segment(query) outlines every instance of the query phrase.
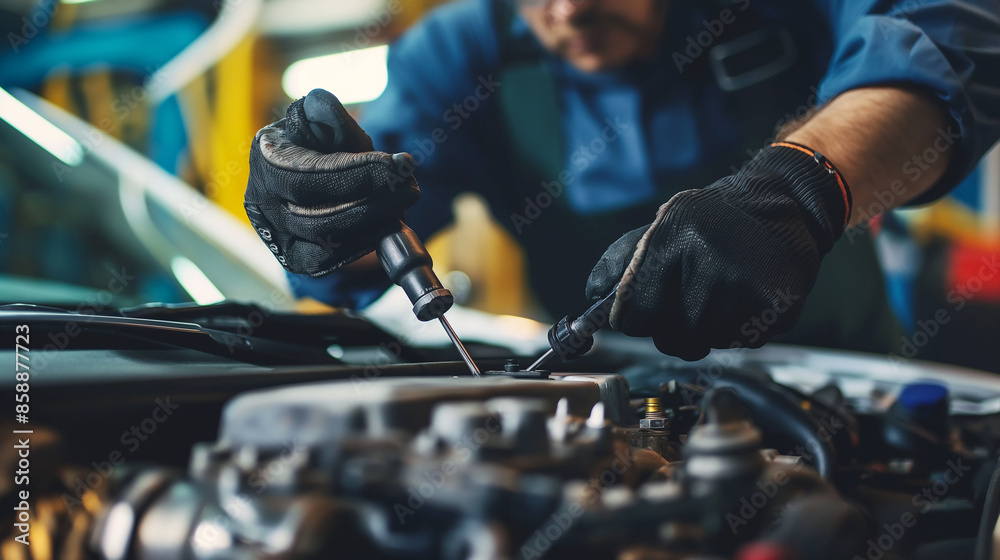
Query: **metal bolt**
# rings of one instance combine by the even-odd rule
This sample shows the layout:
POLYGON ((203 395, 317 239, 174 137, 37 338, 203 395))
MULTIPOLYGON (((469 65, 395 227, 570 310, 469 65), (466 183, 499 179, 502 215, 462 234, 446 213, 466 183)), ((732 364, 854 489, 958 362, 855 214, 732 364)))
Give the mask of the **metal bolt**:
POLYGON ((655 419, 661 419, 666 418, 661 400, 659 397, 645 398, 645 418, 650 420, 655 419))
POLYGON ((520 371, 519 362, 515 359, 507 359, 504 367, 504 371, 510 373, 515 373, 520 371))
POLYGON ((668 421, 660 398, 654 397, 645 399, 645 417, 639 420, 639 424, 640 428, 650 430, 668 430, 668 421))

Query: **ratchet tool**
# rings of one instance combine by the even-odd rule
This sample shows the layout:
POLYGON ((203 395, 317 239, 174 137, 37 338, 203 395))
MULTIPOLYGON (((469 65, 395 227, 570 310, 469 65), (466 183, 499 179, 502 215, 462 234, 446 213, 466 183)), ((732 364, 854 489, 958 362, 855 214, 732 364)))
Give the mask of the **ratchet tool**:
POLYGON ((593 346, 595 332, 609 322, 611 312, 619 285, 617 283, 609 294, 599 299, 579 317, 566 316, 550 328, 548 332, 549 350, 527 368, 526 371, 535 371, 549 361, 552 357, 557 356, 565 363, 576 359, 587 353, 593 346))

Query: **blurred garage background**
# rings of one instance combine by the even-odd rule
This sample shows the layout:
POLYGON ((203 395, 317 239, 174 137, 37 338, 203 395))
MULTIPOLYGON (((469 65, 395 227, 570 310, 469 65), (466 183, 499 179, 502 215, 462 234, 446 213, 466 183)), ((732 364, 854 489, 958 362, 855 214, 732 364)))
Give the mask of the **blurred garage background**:
MULTIPOLYGON (((242 206, 250 139, 259 128, 283 116, 286 104, 317 86, 333 91, 356 113, 382 92, 386 82, 386 46, 441 0, 0 0, 0 21, 4 38, 0 50, 0 117, 4 119, 0 177, 0 289, 19 290, 42 302, 45 281, 100 293, 108 284, 108 270, 139 270, 138 279, 116 295, 126 304, 195 300, 205 304, 225 298, 265 300, 289 296, 280 269, 251 233, 242 206)), ((982 257, 995 257, 1000 249, 1000 151, 994 150, 975 173, 946 200, 929 208, 894 213, 875 223, 896 315, 909 333, 900 346, 921 357, 1000 371, 1000 275, 988 278, 979 272, 982 257), (940 309, 953 310, 947 328, 938 333, 928 321, 940 309)), ((523 281, 523 265, 517 245, 493 222, 478 199, 466 197, 456 201, 456 224, 428 243, 439 271, 456 271, 449 276, 468 306, 491 312, 538 315, 523 281)))

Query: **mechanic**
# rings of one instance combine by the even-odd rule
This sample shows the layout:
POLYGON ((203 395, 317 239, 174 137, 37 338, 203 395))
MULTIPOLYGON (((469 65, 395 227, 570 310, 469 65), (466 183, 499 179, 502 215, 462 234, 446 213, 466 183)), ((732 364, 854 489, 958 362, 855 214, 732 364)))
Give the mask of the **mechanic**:
POLYGON ((543 305, 555 316, 578 312, 621 282, 611 326, 632 336, 650 336, 663 353, 697 360, 711 348, 756 347, 796 325, 782 340, 885 352, 899 343, 870 234, 854 227, 889 209, 937 200, 963 179, 1000 135, 1000 3, 996 0, 465 0, 436 9, 390 47, 388 88, 363 113, 363 132, 332 95, 318 90, 289 107, 288 117, 259 132, 251 150, 251 174, 246 195, 248 215, 290 273, 303 275, 296 291, 337 306, 364 307, 387 289, 388 279, 368 258, 344 267, 372 251, 375 234, 402 217, 424 240, 450 222, 451 199, 465 191, 478 192, 526 250, 531 284, 543 305), (347 151, 330 139, 354 132, 365 140, 347 151))

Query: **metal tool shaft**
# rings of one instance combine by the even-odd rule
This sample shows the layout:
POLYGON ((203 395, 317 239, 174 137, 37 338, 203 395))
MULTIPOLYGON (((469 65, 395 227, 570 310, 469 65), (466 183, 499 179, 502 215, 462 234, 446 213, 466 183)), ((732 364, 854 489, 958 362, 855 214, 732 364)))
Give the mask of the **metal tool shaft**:
POLYGON ((526 371, 534 371, 539 368, 543 365, 556 354, 555 349, 549 349, 539 358, 526 369, 526 371))
POLYGON ((579 317, 566 317, 550 329, 549 334, 550 349, 524 371, 535 371, 547 362, 554 356, 558 354, 563 362, 577 358, 589 351, 593 343, 593 335, 609 321, 612 307, 615 301, 619 285, 617 284, 607 295, 597 300, 579 317))
POLYGON ((381 238, 376 248, 376 253, 383 268, 393 283, 401 287, 413 304, 413 313, 421 321, 429 321, 437 317, 474 376, 480 377, 479 370, 444 314, 454 304, 454 297, 450 291, 443 287, 433 270, 432 259, 417 235, 401 221, 396 227, 390 227, 388 232, 381 238))
POLYGON ((442 314, 439 319, 442 325, 468 367, 475 377, 480 377, 481 375, 480 371, 473 361, 470 355, 457 335, 448 321, 446 317, 442 314))

